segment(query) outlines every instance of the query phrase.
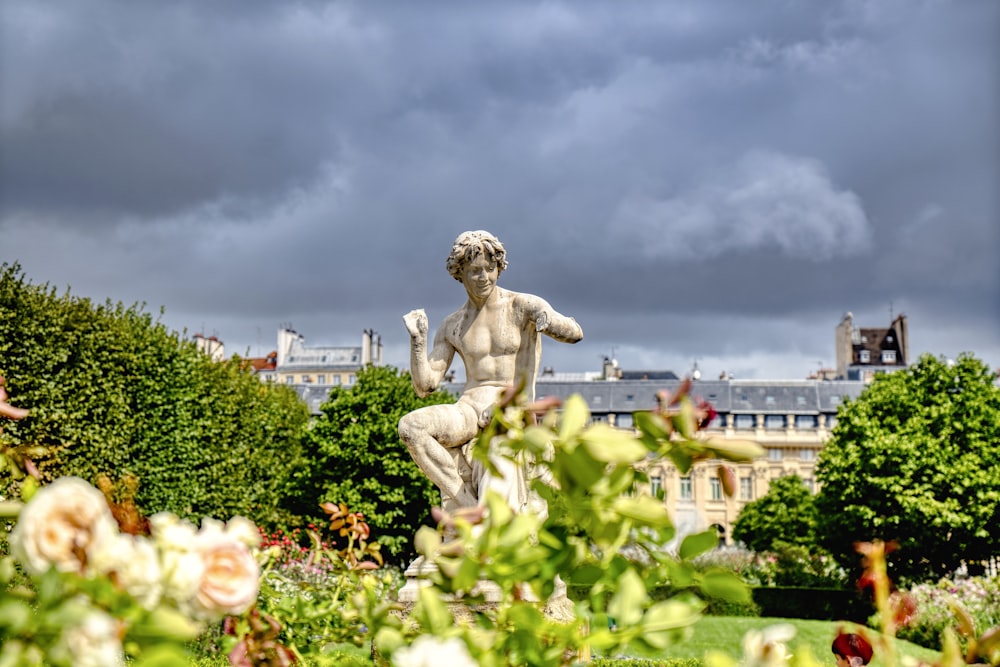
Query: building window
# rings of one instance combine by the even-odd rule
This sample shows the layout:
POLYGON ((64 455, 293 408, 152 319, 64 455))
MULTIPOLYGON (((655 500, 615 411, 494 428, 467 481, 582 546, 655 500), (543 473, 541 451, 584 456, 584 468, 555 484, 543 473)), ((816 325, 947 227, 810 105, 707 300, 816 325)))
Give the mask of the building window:
POLYGON ((860 350, 859 353, 859 362, 865 364, 870 363, 870 350, 860 350))
POLYGON ((799 458, 803 461, 812 461, 816 459, 816 450, 812 448, 801 448, 799 454, 800 454, 799 458))
POLYGON ((764 422, 765 428, 777 429, 784 428, 786 424, 786 417, 783 415, 766 415, 764 422))
POLYGON ((715 501, 719 501, 723 499, 722 489, 721 482, 717 477, 711 477, 710 480, 710 488, 711 500, 715 501))
POLYGON ((590 424, 601 423, 608 423, 608 414, 592 414, 590 420, 590 424))
POLYGON ((735 417, 735 428, 754 428, 754 416, 749 414, 737 414, 735 417))
POLYGON ((291 386, 294 382, 294 376, 289 375, 285 377, 285 383, 291 386))
POLYGON ((753 494, 752 479, 749 477, 741 477, 739 482, 740 488, 739 492, 740 494, 740 500, 748 501, 753 500, 753 494))
POLYGON ((893 350, 882 350, 881 355, 882 363, 896 363, 896 352, 893 350))
POLYGON ((837 422, 837 418, 834 414, 827 417, 827 428, 832 429, 836 426, 837 422))
POLYGON ((773 461, 781 461, 783 458, 783 450, 779 448, 768 448, 768 460, 773 461))
POLYGON ((684 476, 680 478, 680 500, 693 500, 693 490, 691 476, 684 476))
POLYGON ((317 377, 317 384, 324 385, 326 384, 326 378, 325 374, 318 374, 317 377))
POLYGON ((350 374, 348 377, 348 385, 353 386, 356 380, 356 378, 355 374, 350 374))
POLYGON ((342 379, 340 375, 334 375, 333 378, 333 383, 336 387, 337 386, 341 385, 342 379))
POLYGON ((650 480, 651 494, 655 497, 659 498, 662 497, 663 490, 662 485, 662 476, 652 476, 650 480))
POLYGON ((812 429, 817 427, 817 419, 815 415, 797 415, 795 418, 795 427, 801 429, 812 429))
POLYGON ((616 417, 616 426, 623 428, 633 428, 633 415, 630 413, 619 413, 616 417))
POLYGON ((810 493, 815 493, 815 484, 813 478, 803 478, 803 482, 806 487, 810 493))

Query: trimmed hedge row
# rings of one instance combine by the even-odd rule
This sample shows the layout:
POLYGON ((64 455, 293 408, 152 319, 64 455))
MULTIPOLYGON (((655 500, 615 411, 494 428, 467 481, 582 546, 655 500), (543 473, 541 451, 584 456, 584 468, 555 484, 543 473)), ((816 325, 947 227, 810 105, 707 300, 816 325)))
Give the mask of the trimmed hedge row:
POLYGON ((872 603, 858 592, 850 589, 805 588, 797 587, 757 587, 752 590, 753 599, 760 609, 759 616, 838 621, 848 621, 864 624, 874 611, 872 603))

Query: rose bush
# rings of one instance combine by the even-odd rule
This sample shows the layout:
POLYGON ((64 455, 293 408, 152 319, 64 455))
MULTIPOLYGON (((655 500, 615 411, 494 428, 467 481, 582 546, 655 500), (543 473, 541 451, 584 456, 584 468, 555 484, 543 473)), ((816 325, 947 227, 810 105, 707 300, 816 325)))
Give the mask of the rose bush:
POLYGON ((163 664, 186 664, 183 643, 197 635, 206 623, 248 611, 257 599, 261 571, 253 552, 260 539, 255 526, 239 516, 225 523, 206 518, 199 529, 167 512, 150 518, 150 536, 121 533, 104 494, 80 478, 66 477, 38 489, 17 513, 17 521, 9 536, 11 554, 3 571, 4 596, 0 599, 0 637, 4 645, 0 658, 8 657, 12 664, 103 665, 124 664, 126 649, 141 663, 144 650, 163 664), (10 594, 15 575, 10 558, 21 564, 32 586, 10 594))

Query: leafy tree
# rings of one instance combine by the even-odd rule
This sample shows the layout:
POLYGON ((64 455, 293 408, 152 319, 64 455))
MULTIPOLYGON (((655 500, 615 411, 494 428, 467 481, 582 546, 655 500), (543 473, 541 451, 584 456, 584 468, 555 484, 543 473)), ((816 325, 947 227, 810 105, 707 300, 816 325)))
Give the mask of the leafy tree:
POLYGON ((816 473, 823 486, 816 500, 820 535, 831 550, 847 568, 858 565, 852 543, 876 538, 897 542, 900 548, 893 555, 894 578, 936 578, 956 569, 963 561, 975 563, 1000 552, 1000 393, 995 374, 982 362, 965 353, 953 364, 925 355, 909 369, 879 376, 861 395, 841 407, 832 437, 820 455, 816 473))
POLYGON ((816 512, 812 494, 798 475, 788 475, 772 481, 766 494, 743 507, 733 527, 733 536, 755 552, 777 551, 780 544, 807 547, 815 545, 816 512))
POLYGON ((237 360, 215 364, 192 343, 159 323, 139 305, 99 304, 28 281, 17 265, 0 265, 0 371, 6 378, 17 405, 32 410, 29 417, 7 427, 3 435, 7 445, 42 445, 48 453, 35 459, 43 479, 75 474, 93 483, 103 472, 113 480, 139 479, 135 501, 144 513, 167 510, 188 518, 244 516, 263 524, 286 523, 290 515, 279 506, 288 489, 291 473, 302 466, 302 439, 309 419, 308 408, 288 387, 263 384, 237 360))
POLYGON ((422 406, 452 402, 456 399, 445 392, 436 392, 423 399, 417 397, 412 387, 409 374, 390 367, 368 367, 358 373, 356 383, 350 388, 334 388, 310 430, 309 445, 313 461, 311 470, 301 481, 301 489, 314 489, 304 497, 319 497, 324 501, 344 503, 353 511, 362 512, 390 560, 407 561, 414 555, 413 538, 418 527, 430 521, 429 508, 440 503, 440 496, 436 488, 416 465, 398 436, 398 421, 405 414, 422 406))

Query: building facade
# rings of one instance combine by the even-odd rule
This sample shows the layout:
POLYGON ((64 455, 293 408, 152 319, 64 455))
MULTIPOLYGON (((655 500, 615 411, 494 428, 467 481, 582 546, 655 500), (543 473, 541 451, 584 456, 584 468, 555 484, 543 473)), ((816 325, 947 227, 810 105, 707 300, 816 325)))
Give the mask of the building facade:
MULTIPOLYGON (((861 381, 782 380, 721 380, 693 381, 690 395, 708 400, 718 413, 705 432, 709 436, 758 442, 766 450, 763 458, 747 463, 727 463, 738 483, 733 497, 726 497, 716 472, 721 460, 698 462, 688 474, 682 475, 669 461, 651 460, 642 464, 650 480, 647 493, 661 495, 680 532, 692 532, 714 527, 725 541, 731 542, 732 527, 743 506, 767 493, 771 480, 796 473, 815 492, 815 466, 818 455, 836 422, 837 411, 844 400, 856 398, 866 385, 861 381)), ((619 380, 613 381, 539 381, 536 385, 536 397, 554 396, 564 400, 575 393, 583 397, 590 409, 592 422, 604 422, 620 428, 633 428, 633 412, 656 409, 656 395, 660 390, 676 391, 682 380, 619 380)), ((447 386, 450 392, 459 393, 462 387, 447 386)))
POLYGON ((909 364, 909 341, 906 315, 902 314, 895 317, 888 328, 860 328, 854 324, 852 312, 848 312, 837 326, 835 333, 836 359, 836 378, 842 380, 859 380, 870 383, 877 373, 890 372, 904 368, 909 364))
POLYGON ((303 336, 287 326, 281 326, 277 334, 277 349, 265 357, 250 360, 255 371, 262 379, 290 385, 325 388, 326 392, 332 387, 353 385, 358 372, 367 365, 382 366, 382 349, 381 336, 372 329, 363 330, 360 347, 307 346, 303 336))

